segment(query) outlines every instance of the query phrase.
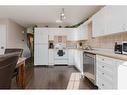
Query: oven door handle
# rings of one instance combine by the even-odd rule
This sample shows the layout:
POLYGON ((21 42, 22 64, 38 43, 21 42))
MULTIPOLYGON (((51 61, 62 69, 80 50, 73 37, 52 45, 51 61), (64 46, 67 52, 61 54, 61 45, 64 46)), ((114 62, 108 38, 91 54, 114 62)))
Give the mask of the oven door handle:
POLYGON ((84 56, 86 57, 93 58, 93 57, 86 55, 84 56))

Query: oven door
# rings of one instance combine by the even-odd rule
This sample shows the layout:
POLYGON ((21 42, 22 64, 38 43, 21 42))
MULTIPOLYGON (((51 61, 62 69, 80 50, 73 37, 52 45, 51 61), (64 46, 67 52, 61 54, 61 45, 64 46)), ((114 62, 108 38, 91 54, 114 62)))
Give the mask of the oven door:
POLYGON ((55 52, 55 59, 67 59, 68 58, 68 54, 67 50, 61 49, 56 49, 55 52))
POLYGON ((62 50, 59 49, 55 50, 55 55, 54 53, 55 57, 54 62, 55 60, 55 65, 68 65, 68 54, 67 50, 62 49, 64 50, 62 50))
POLYGON ((91 54, 86 52, 84 52, 84 54, 83 58, 84 56, 83 61, 83 70, 84 76, 88 78, 94 85, 95 83, 95 72, 96 68, 95 59, 95 54, 91 54))

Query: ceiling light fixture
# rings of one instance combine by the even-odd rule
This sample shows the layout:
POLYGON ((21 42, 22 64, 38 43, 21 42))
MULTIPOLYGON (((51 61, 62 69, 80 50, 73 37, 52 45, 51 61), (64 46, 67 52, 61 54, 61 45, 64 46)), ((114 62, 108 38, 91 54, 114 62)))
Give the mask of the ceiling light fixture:
POLYGON ((64 19, 66 19, 64 12, 64 8, 62 8, 62 10, 59 15, 59 19, 55 21, 57 22, 55 23, 62 23, 64 19))

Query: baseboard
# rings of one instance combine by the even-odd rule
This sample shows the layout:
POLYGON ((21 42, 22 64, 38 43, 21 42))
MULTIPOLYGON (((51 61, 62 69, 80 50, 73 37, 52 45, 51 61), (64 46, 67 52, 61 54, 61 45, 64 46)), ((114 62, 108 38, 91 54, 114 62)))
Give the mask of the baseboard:
POLYGON ((34 67, 50 67, 47 65, 34 65, 34 67))
POLYGON ((74 65, 73 67, 79 72, 80 72, 78 68, 74 65))
POLYGON ((34 65, 34 67, 48 67, 61 66, 68 66, 70 68, 74 68, 78 71, 79 71, 75 66, 75 65, 62 64, 55 64, 53 65, 34 65))
POLYGON ((95 89, 99 89, 97 85, 93 84, 86 76, 83 78, 86 79, 91 85, 95 85, 94 86, 95 89))
POLYGON ((68 66, 68 64, 54 64, 54 66, 68 66))
POLYGON ((74 68, 74 65, 68 65, 69 68, 74 68))

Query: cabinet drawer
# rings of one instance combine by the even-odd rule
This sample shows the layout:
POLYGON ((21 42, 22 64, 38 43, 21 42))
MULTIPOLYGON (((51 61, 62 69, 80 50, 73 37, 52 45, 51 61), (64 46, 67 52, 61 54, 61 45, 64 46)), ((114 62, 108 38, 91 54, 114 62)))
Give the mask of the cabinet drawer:
POLYGON ((104 70, 100 68, 98 68, 98 72, 96 73, 98 73, 98 77, 103 78, 108 81, 111 81, 112 83, 113 79, 113 72, 109 72, 104 70))
POLYGON ((113 61, 113 59, 111 58, 106 57, 102 56, 97 56, 97 61, 102 62, 100 63, 105 63, 105 65, 112 66, 114 66, 113 61))
POLYGON ((107 65, 106 63, 99 63, 101 64, 97 65, 97 68, 100 68, 110 73, 113 73, 116 67, 114 66, 107 65))
POLYGON ((100 78, 98 81, 98 85, 100 89, 113 89, 113 83, 111 83, 107 81, 105 81, 105 80, 100 78))
POLYGON ((108 57, 97 55, 97 58, 101 61, 105 61, 108 60, 106 61, 113 59, 108 57))

